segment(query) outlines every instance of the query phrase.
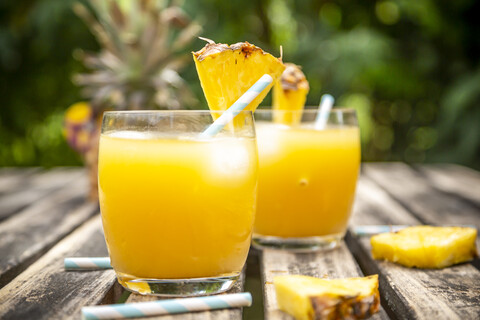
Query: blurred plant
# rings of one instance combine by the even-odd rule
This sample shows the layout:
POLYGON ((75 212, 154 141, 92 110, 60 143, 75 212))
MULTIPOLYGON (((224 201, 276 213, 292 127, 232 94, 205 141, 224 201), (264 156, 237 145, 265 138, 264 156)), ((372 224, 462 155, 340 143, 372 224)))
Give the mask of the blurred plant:
MULTIPOLYGON (((355 108, 358 112, 362 135, 362 159, 366 161, 453 162, 465 164, 480 169, 480 50, 480 20, 478 16, 480 1, 384 0, 369 1, 351 0, 336 1, 288 0, 247 1, 243 0, 204 0, 176 2, 169 0, 145 1, 158 8, 157 19, 173 6, 179 7, 201 24, 205 35, 219 42, 230 43, 247 40, 270 52, 278 54, 278 45, 283 44, 284 60, 300 64, 311 86, 306 105, 317 105, 323 93, 328 92, 336 97, 339 105, 355 108)), ((26 1, 4 0, 0 6, 0 95, 3 101, 0 110, 0 165, 39 165, 46 166, 80 164, 80 158, 69 149, 62 135, 62 121, 65 107, 79 100, 92 100, 98 90, 98 110, 105 108, 133 108, 135 82, 125 75, 145 72, 145 60, 137 56, 130 61, 124 57, 141 50, 129 34, 138 35, 133 23, 144 27, 153 17, 143 17, 141 0, 120 0, 116 2, 128 24, 119 29, 112 15, 113 1, 87 0, 36 0, 26 1), (112 103, 120 95, 98 76, 81 87, 88 99, 81 99, 78 88, 65 79, 86 68, 80 64, 90 55, 77 50, 74 55, 82 61, 72 59, 72 51, 77 47, 96 52, 99 46, 85 25, 71 12, 72 4, 78 1, 84 4, 81 10, 86 10, 96 24, 88 23, 88 27, 103 30, 107 41, 113 42, 112 29, 124 45, 125 56, 108 58, 125 65, 122 79, 118 68, 107 66, 98 69, 93 58, 89 76, 105 69, 115 75, 125 102, 122 106, 112 103)), ((199 108, 207 108, 194 65, 189 63, 184 69, 175 69, 200 100, 199 108)), ((184 29, 172 21, 169 25, 164 47, 145 53, 154 54, 171 52, 172 45, 184 29)), ((144 106, 168 108, 155 102, 156 89, 143 94, 153 99, 144 106)), ((199 39, 183 48, 189 51, 204 45, 199 39)), ((183 50, 179 49, 171 59, 179 58, 183 50)), ((267 97, 263 104, 268 107, 271 99, 267 97)), ((185 54, 185 62, 192 58, 185 54)), ((153 79, 142 75, 139 79, 153 79)))
POLYGON ((191 20, 179 6, 176 1, 134 0, 115 1, 111 0, 89 0, 86 5, 79 2, 75 3, 74 10, 85 22, 101 46, 100 53, 85 53, 77 49, 73 56, 81 59, 90 72, 78 74, 74 77, 74 82, 83 88, 83 95, 89 99, 94 110, 107 108, 122 109, 143 109, 160 108, 177 109, 195 104, 196 100, 191 93, 186 83, 178 73, 187 63, 191 62, 191 56, 185 52, 187 47, 201 31, 201 26, 191 20))
POLYGON ((84 20, 101 47, 100 53, 86 53, 80 50, 74 51, 74 56, 80 59, 90 72, 74 75, 74 82, 83 88, 82 92, 90 103, 71 106, 65 116, 66 137, 71 145, 83 153, 90 177, 90 199, 97 199, 97 175, 99 128, 99 118, 105 109, 147 109, 158 108, 177 109, 187 106, 192 107, 196 102, 187 84, 178 73, 192 59, 186 52, 187 46, 194 40, 201 30, 200 25, 191 21, 176 1, 136 0, 89 0, 84 4, 78 2, 74 4, 74 12, 84 20))

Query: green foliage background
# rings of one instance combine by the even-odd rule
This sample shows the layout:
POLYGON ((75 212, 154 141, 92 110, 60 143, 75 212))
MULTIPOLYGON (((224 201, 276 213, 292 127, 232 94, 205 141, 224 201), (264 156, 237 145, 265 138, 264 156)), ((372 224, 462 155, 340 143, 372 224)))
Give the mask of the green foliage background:
MULTIPOLYGON (((321 95, 327 92, 335 96, 339 105, 356 108, 359 115, 362 133, 362 155, 364 161, 454 162, 480 169, 480 20, 476 15, 480 10, 480 2, 473 0, 399 0, 377 1, 342 0, 337 1, 287 0, 248 1, 244 0, 198 0, 183 2, 183 8, 204 27, 203 35, 218 42, 231 43, 247 40, 278 56, 279 46, 283 45, 284 61, 301 64, 312 88, 307 101, 310 106, 317 105, 321 95)), ((0 166, 48 166, 81 164, 81 158, 66 145, 62 134, 63 112, 68 106, 80 100, 79 90, 71 82, 72 75, 84 68, 72 56, 75 49, 98 50, 98 45, 83 23, 71 10, 74 0, 3 0, 0 5, 0 166)), ((182 73, 205 109, 206 105, 193 63, 182 73)), ((190 50, 200 49, 204 43, 198 39, 190 50)))

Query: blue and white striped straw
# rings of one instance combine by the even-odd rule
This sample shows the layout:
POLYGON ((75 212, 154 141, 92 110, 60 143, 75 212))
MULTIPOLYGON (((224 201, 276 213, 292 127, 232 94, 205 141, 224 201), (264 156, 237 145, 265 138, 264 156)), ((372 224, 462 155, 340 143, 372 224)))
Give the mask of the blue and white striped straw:
POLYGON ((172 314, 185 313, 197 311, 201 311, 251 306, 252 302, 252 298, 250 293, 244 293, 228 294, 213 296, 163 300, 135 303, 106 305, 86 307, 82 308, 82 318, 86 320, 109 319, 121 319, 143 317, 172 314))
POLYGON ((362 226, 357 226, 353 227, 353 233, 358 236, 362 237, 363 236, 369 236, 381 233, 394 232, 396 232, 403 229, 409 227, 406 225, 360 225, 362 226))
POLYGON ((334 97, 329 94, 325 94, 322 96, 314 126, 316 130, 321 130, 325 128, 328 121, 329 115, 334 103, 334 97))
POLYGON ((64 258, 64 264, 65 270, 85 270, 106 269, 111 269, 110 258, 106 257, 73 257, 71 258, 64 258))
POLYGON ((230 107, 204 131, 201 135, 202 138, 209 138, 215 136, 219 132, 253 101, 263 90, 271 84, 273 80, 271 76, 267 74, 265 74, 251 87, 230 107))
MULTIPOLYGON (((406 225, 360 225, 359 226, 355 226, 351 229, 355 235, 360 237, 365 236, 370 236, 382 233, 393 232, 397 232, 401 230, 412 226, 406 225)), ((477 228, 473 225, 465 224, 459 225, 452 225, 456 227, 471 228, 477 228)), ((446 227, 451 226, 449 225, 441 225, 446 227)))

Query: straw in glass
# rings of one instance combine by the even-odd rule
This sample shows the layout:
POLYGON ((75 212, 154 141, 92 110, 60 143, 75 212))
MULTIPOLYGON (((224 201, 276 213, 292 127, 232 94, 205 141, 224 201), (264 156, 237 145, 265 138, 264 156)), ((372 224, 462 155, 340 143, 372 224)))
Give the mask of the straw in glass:
POLYGON ((202 138, 210 138, 214 136, 219 132, 253 101, 266 87, 271 84, 273 80, 271 76, 267 74, 265 74, 251 87, 230 107, 204 131, 201 135, 202 138))
POLYGON ((314 126, 316 130, 321 130, 325 128, 328 121, 329 115, 334 103, 334 97, 328 94, 325 94, 322 96, 314 126))

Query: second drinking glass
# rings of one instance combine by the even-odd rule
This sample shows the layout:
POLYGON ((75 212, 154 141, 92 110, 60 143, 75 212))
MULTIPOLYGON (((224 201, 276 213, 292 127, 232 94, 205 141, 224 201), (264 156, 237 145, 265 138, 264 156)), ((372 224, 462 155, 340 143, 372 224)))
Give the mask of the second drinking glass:
POLYGON ((259 174, 257 208, 253 240, 254 246, 261 248, 266 247, 308 251, 335 247, 340 243, 345 234, 353 202, 360 162, 360 150, 359 133, 355 111, 347 109, 332 109, 326 123, 322 125, 316 122, 317 110, 294 111, 256 110, 255 115, 259 155, 259 174))

